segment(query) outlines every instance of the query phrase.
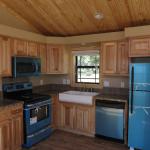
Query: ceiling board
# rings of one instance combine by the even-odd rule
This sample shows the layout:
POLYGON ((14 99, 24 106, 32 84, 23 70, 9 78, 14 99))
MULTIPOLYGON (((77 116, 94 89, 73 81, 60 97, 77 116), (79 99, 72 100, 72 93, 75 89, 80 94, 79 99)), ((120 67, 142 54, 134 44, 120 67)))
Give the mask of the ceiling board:
POLYGON ((42 34, 46 35, 57 36, 64 36, 81 35, 86 34, 101 33, 115 31, 119 31, 124 30, 125 27, 137 26, 142 25, 146 25, 150 24, 150 13, 149 8, 150 4, 150 0, 10 0, 1 0, 1 1, 9 11, 13 12, 28 23, 42 34), (104 18, 101 20, 95 20, 94 16, 97 10, 104 14, 104 18))

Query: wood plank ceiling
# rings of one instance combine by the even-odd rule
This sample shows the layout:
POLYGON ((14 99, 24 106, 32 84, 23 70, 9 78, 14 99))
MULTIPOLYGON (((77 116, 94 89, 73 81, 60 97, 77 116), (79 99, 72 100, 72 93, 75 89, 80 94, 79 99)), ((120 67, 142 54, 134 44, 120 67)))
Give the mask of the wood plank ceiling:
POLYGON ((133 26, 146 25, 150 24, 150 0, 10 0, 0 0, 0 4, 21 19, 25 21, 33 27, 35 27, 41 34, 55 36, 64 36, 81 35, 86 34, 101 33, 113 31, 120 31, 127 27, 133 26), (102 20, 95 20, 94 16, 97 10, 103 13, 104 17, 102 20))

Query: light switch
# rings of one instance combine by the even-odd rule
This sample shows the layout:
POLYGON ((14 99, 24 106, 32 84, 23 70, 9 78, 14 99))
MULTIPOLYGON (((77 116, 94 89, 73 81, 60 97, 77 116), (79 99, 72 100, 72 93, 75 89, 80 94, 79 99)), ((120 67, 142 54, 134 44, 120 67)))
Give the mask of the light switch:
POLYGON ((104 87, 110 87, 110 82, 106 80, 104 82, 104 87))
POLYGON ((40 85, 43 85, 44 83, 43 79, 40 80, 40 85))
POLYGON ((122 80, 121 82, 121 88, 124 88, 125 86, 125 84, 122 80))

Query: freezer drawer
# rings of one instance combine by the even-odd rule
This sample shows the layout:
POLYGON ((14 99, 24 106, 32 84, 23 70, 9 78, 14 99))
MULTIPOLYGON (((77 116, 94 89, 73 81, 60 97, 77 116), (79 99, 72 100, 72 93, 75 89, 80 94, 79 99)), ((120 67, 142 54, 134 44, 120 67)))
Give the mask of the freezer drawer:
POLYGON ((124 138, 124 109, 112 108, 106 107, 96 106, 96 135, 101 135, 106 137, 115 138, 113 139, 123 140, 124 138))

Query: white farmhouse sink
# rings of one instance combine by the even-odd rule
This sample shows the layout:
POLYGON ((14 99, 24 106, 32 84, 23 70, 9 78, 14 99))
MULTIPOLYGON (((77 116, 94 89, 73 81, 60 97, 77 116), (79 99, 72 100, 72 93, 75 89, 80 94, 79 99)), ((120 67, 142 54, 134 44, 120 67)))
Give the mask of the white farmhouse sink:
POLYGON ((92 105, 93 103, 93 97, 99 94, 95 92, 88 92, 74 91, 66 91, 68 92, 59 93, 59 101, 66 102, 77 103, 81 104, 85 104, 92 105))

